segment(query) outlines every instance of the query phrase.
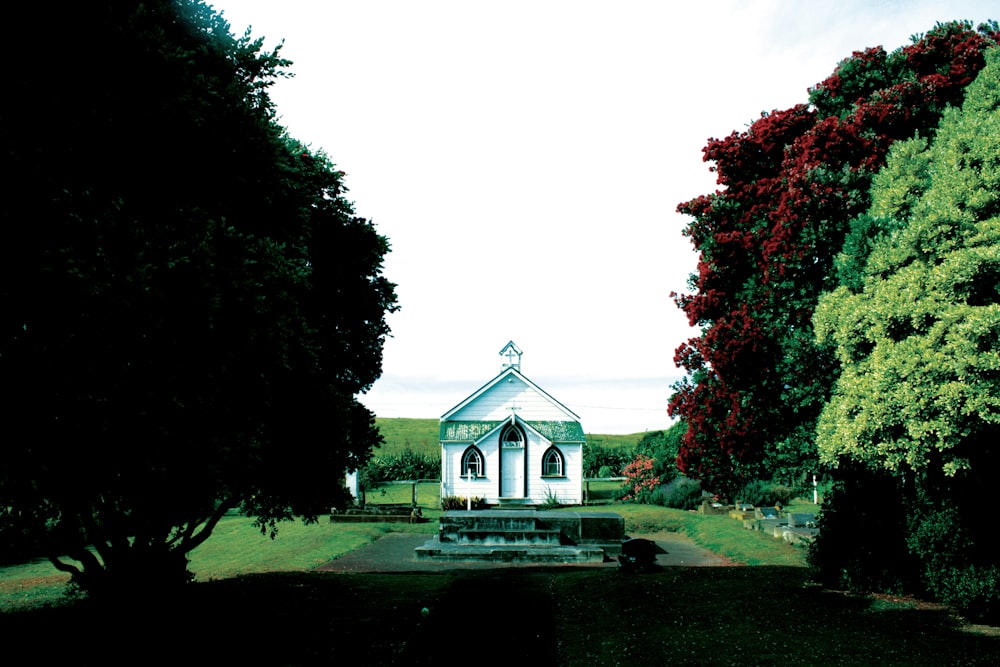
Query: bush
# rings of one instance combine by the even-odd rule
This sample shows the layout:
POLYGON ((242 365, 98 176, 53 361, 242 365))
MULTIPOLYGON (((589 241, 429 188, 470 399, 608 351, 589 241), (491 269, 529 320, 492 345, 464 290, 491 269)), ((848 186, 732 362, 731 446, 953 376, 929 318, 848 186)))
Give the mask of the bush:
POLYGON ((923 510, 914 512, 907 538, 907 547, 920 563, 923 583, 928 593, 940 602, 955 607, 970 619, 991 622, 1000 617, 1000 570, 993 564, 990 551, 975 543, 959 509, 948 500, 934 503, 926 492, 918 492, 918 505, 923 510))
POLYGON ((441 467, 440 456, 432 456, 415 452, 410 450, 404 450, 397 454, 390 454, 374 457, 369 461, 368 468, 370 478, 376 481, 404 481, 424 479, 439 479, 441 467))
MULTIPOLYGON (((442 499, 441 503, 441 507, 443 511, 454 510, 464 510, 468 509, 468 498, 460 496, 449 496, 442 499)), ((473 497, 471 500, 471 506, 472 510, 481 510, 487 507, 484 497, 473 497)))
POLYGON ((967 565, 959 567, 949 567, 942 571, 934 573, 933 582, 934 588, 930 593, 939 601, 960 611, 965 618, 975 622, 995 624, 1000 617, 1000 568, 994 565, 986 566, 967 565))
POLYGON ((842 460, 835 474, 836 478, 819 516, 819 533, 809 548, 808 559, 813 579, 826 587, 860 593, 877 592, 899 594, 917 591, 919 563, 908 550, 906 544, 908 512, 906 499, 909 495, 901 477, 887 472, 867 470, 864 465, 842 460))
POLYGON ((649 503, 652 493, 661 485, 661 480, 655 469, 657 463, 653 458, 639 453, 633 461, 626 466, 624 470, 625 481, 623 487, 621 500, 626 502, 649 503))
POLYGON ((635 453, 634 448, 620 447, 616 448, 593 445, 588 442, 584 447, 583 473, 585 477, 614 477, 623 476, 625 467, 633 460, 635 453), (610 470, 610 474, 606 475, 601 472, 610 470))
POLYGON ((695 509, 702 504, 702 488, 700 482, 686 477, 680 476, 670 482, 661 486, 653 492, 650 499, 651 503, 671 508, 685 510, 695 509))
POLYGON ((779 503, 783 506, 787 506, 793 499, 800 495, 802 491, 788 486, 760 480, 756 480, 747 484, 737 495, 735 500, 740 503, 747 503, 759 507, 766 507, 773 506, 779 503))
POLYGON ((543 502, 540 506, 540 509, 545 510, 551 510, 559 508, 562 504, 557 494, 550 488, 546 488, 545 498, 543 502))

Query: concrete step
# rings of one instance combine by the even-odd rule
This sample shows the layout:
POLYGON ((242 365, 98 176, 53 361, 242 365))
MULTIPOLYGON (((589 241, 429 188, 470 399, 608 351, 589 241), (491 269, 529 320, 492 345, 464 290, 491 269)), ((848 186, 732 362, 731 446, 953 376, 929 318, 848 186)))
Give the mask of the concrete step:
POLYGON ((478 527, 474 528, 459 529, 457 544, 540 546, 560 546, 560 531, 549 529, 506 529, 502 530, 492 529, 483 529, 478 527))
POLYGON ((477 561, 543 563, 596 563, 603 562, 605 557, 604 550, 598 547, 578 546, 531 546, 469 545, 449 543, 442 543, 432 540, 423 546, 415 549, 416 560, 453 561, 477 561))
POLYGON ((476 520, 472 524, 470 528, 475 530, 484 531, 532 530, 536 528, 538 524, 537 520, 531 516, 525 516, 523 517, 505 517, 501 518, 476 520))

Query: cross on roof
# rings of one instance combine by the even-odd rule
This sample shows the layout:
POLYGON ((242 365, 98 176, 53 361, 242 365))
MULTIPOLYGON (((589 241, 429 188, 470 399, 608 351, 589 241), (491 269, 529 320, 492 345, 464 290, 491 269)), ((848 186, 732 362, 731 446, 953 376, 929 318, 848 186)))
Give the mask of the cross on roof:
POLYGON ((522 353, 520 349, 511 341, 499 352, 500 356, 505 358, 504 368, 513 368, 520 371, 520 360, 522 353))
POLYGON ((516 411, 522 409, 516 406, 515 402, 512 399, 510 407, 507 408, 507 410, 511 411, 511 416, 510 421, 512 425, 516 423, 516 411))

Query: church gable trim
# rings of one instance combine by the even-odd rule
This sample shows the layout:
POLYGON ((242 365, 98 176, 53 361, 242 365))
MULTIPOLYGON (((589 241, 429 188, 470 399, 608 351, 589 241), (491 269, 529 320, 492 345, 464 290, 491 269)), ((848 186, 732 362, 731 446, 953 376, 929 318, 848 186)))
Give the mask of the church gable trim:
POLYGON ((523 382, 532 390, 545 399, 548 403, 567 416, 567 421, 579 421, 580 417, 514 368, 507 368, 498 375, 460 403, 440 417, 443 422, 472 404, 506 378, 512 376, 523 382))

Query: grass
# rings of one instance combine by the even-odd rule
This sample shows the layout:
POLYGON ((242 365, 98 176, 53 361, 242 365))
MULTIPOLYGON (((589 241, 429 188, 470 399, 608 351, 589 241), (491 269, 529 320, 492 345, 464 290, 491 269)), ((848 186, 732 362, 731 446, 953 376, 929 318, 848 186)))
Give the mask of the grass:
POLYGON ((377 456, 392 454, 400 454, 407 449, 419 454, 436 457, 440 455, 439 431, 440 419, 390 418, 376 418, 376 424, 384 439, 384 444, 373 453, 377 456))
POLYGON ((587 446, 597 446, 611 449, 628 448, 634 447, 645 434, 643 433, 621 435, 609 434, 585 434, 587 446))
MULTIPOLYGON (((446 664, 496 652, 507 662, 562 665, 976 665, 1000 665, 1000 638, 989 628, 969 628, 945 608, 908 599, 846 595, 809 584, 802 550, 745 528, 735 519, 642 505, 615 505, 596 509, 621 513, 628 533, 683 531, 698 543, 749 567, 671 567, 649 574, 625 574, 614 568, 561 567, 398 574, 340 574, 307 572, 318 562, 351 550, 391 530, 434 532, 437 524, 286 524, 274 541, 262 536, 244 517, 226 517, 217 534, 191 556, 198 582, 175 600, 143 599, 124 607, 101 607, 83 600, 53 606, 13 607, 6 602, 0 615, 0 633, 10 638, 4 656, 15 664, 44 661, 83 664, 127 664, 154 650, 181 657, 196 647, 183 643, 184 637, 205 636, 212 638, 196 649, 199 662, 271 665, 333 664, 361 659, 368 665, 446 664)), ((47 576, 52 566, 19 565, 21 575, 47 576)), ((0 570, 0 582, 9 583, 13 569, 0 570)))
MULTIPOLYGON (((366 493, 366 502, 370 504, 411 504, 413 499, 413 485, 409 483, 401 483, 397 484, 386 484, 376 490, 366 493)), ((423 510, 440 508, 440 485, 436 483, 421 483, 416 485, 417 489, 417 503, 423 510)))

